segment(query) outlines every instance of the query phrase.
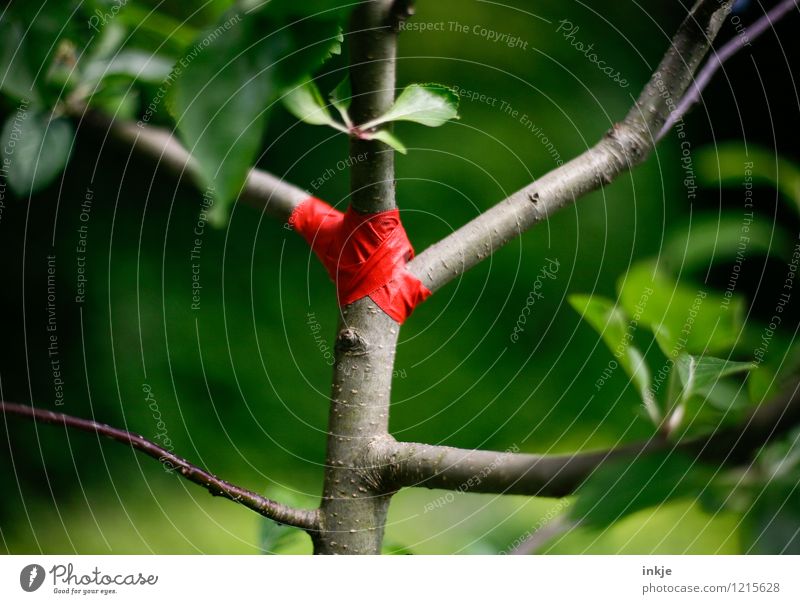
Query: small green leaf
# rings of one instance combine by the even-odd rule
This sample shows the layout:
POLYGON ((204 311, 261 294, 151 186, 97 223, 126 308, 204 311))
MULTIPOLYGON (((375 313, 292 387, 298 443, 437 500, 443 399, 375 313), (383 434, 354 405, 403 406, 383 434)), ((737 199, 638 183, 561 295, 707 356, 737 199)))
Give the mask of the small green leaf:
POLYGON ((659 346, 667 357, 674 360, 682 352, 697 354, 728 352, 738 340, 743 328, 744 303, 741 297, 734 295, 726 296, 700 288, 691 287, 679 282, 659 268, 654 261, 644 261, 634 265, 618 282, 619 302, 628 314, 635 317, 654 332, 659 346))
POLYGON ((8 118, 2 131, 3 151, 5 161, 7 165, 7 178, 10 188, 19 196, 26 197, 45 188, 63 171, 69 159, 73 142, 74 132, 71 122, 63 118, 51 119, 50 113, 19 109, 8 118))
POLYGON ((752 370, 757 366, 753 363, 745 363, 705 356, 701 357, 681 353, 675 361, 676 371, 682 386, 682 390, 668 421, 669 433, 683 437, 686 432, 702 432, 709 428, 714 429, 723 424, 733 423, 738 420, 742 412, 751 405, 744 385, 725 378, 752 370))
POLYGON ((633 333, 630 322, 624 311, 610 300, 598 296, 572 295, 568 300, 575 310, 599 333, 610 350, 636 386, 641 399, 650 418, 656 425, 660 424, 662 417, 651 388, 651 374, 643 355, 633 343, 633 333))
POLYGON ((403 154, 407 154, 407 149, 403 143, 387 130, 379 130, 379 131, 372 133, 364 138, 378 140, 388 145, 403 154))
POLYGON ((178 131, 198 163, 202 187, 213 193, 216 202, 209 215, 210 222, 218 226, 226 221, 230 204, 236 199, 259 150, 268 112, 283 90, 302 80, 328 56, 339 35, 340 25, 334 17, 313 18, 287 23, 276 20, 271 10, 260 10, 245 15, 229 14, 217 28, 198 41, 191 52, 196 55, 180 73, 169 100, 175 115, 178 131), (223 30, 222 34, 213 35, 216 30, 223 30))
POLYGON ((744 216, 728 213, 721 216, 711 215, 693 217, 691 224, 678 228, 662 247, 661 255, 670 271, 679 274, 684 271, 706 270, 715 263, 747 258, 757 255, 771 255, 788 260, 788 253, 791 248, 788 238, 784 232, 760 221, 758 215, 751 217, 747 223, 744 216))
POLYGON ((349 77, 345 77, 329 95, 331 103, 341 116, 348 128, 353 125, 349 117, 349 109, 351 102, 352 92, 349 77))
POLYGON ((674 452, 663 452, 643 456, 633 460, 628 459, 610 462, 600 466, 577 491, 577 498, 567 515, 589 528, 601 528, 606 527, 633 513, 682 498, 696 498, 704 489, 712 473, 704 466, 699 465, 695 460, 674 452))
POLYGON ((141 30, 155 36, 163 43, 168 43, 172 46, 180 49, 188 47, 197 39, 199 32, 189 24, 188 20, 174 18, 166 13, 153 9, 143 3, 126 1, 123 5, 116 18, 120 23, 128 26, 135 31, 141 30))
POLYGON ((107 59, 95 60, 88 64, 84 70, 82 80, 87 83, 94 83, 104 79, 116 76, 124 76, 136 81, 158 84, 162 83, 171 73, 173 66, 172 61, 156 55, 136 50, 126 50, 118 53, 107 59))
POLYGON ((776 188, 790 201, 796 211, 800 211, 800 168, 796 164, 776 155, 774 151, 750 144, 745 147, 741 142, 731 142, 723 144, 706 147, 698 152, 695 160, 699 179, 706 184, 719 184, 739 187, 748 176, 755 184, 765 184, 776 188))
POLYGON ((398 97, 391 108, 382 116, 365 124, 361 128, 366 130, 388 122, 401 121, 410 121, 432 127, 437 127, 452 119, 457 119, 459 97, 457 93, 448 87, 438 84, 412 84, 405 88, 398 97))
POLYGON ((677 359, 675 364, 683 387, 682 395, 684 399, 697 395, 707 395, 720 379, 725 377, 749 371, 756 367, 756 363, 739 362, 705 356, 700 357, 682 353, 677 359))
POLYGON ((323 98, 316 84, 312 80, 307 80, 292 88, 283 96, 282 100, 288 111, 297 118, 305 123, 313 125, 327 125, 338 129, 342 127, 331 116, 323 98))
POLYGON ((34 72, 25 56, 26 48, 24 41, 24 28, 19 24, 6 19, 0 21, 0 38, 4 41, 0 46, 0 90, 12 97, 17 101, 28 100, 38 101, 40 98, 34 80, 34 72))
POLYGON ((85 56, 90 60, 99 60, 108 59, 118 52, 124 43, 128 34, 127 28, 115 19, 102 28, 99 34, 95 38, 88 52, 85 56))

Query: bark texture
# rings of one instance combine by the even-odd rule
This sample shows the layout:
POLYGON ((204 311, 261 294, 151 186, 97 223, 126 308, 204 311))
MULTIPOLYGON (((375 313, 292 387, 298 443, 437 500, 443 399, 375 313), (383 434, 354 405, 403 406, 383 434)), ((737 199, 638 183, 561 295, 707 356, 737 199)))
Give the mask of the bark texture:
MULTIPOLYGON (((399 326, 369 299, 365 298, 343 308, 336 343, 336 360, 332 386, 327 455, 323 496, 320 512, 321 532, 313 537, 316 554, 380 554, 386 516, 391 495, 367 468, 370 445, 387 437, 392 376, 399 326)), ((386 112, 394 101, 395 63, 397 33, 391 25, 393 1, 382 0, 360 4, 353 13, 350 33, 352 91, 354 95, 350 113, 354 123, 363 123, 386 112)), ((360 213, 375 213, 395 208, 394 169, 393 152, 381 142, 352 139, 351 156, 366 154, 366 161, 355 163, 351 171, 351 204, 360 213)))

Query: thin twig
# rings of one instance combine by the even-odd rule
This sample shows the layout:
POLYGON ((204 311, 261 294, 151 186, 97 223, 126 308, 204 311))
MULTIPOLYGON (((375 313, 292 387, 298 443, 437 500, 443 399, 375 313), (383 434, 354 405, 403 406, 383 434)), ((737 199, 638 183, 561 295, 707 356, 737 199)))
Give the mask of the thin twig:
POLYGON ((188 480, 204 487, 214 496, 220 496, 240 504, 274 521, 310 531, 318 531, 318 517, 317 510, 296 509, 266 498, 256 493, 230 483, 193 464, 139 435, 98 422, 29 406, 0 401, 0 412, 6 415, 28 418, 41 423, 53 424, 95 433, 132 447, 159 461, 170 470, 174 470, 188 480))
POLYGON ((689 89, 679 102, 665 123, 658 135, 656 140, 661 140, 668 132, 688 111, 692 106, 700 100, 703 91, 708 85, 720 67, 741 49, 756 39, 775 23, 787 14, 792 8, 797 6, 797 0, 783 0, 744 30, 744 35, 737 34, 718 50, 712 54, 698 74, 689 89))

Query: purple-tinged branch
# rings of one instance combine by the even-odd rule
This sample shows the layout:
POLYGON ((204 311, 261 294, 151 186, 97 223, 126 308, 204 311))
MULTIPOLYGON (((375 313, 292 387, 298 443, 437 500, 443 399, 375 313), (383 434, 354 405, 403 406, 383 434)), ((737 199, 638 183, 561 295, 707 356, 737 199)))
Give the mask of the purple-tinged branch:
POLYGON ((703 91, 708 85, 718 70, 733 56, 744 47, 756 39, 775 23, 785 16, 792 8, 797 6, 797 0, 784 0, 778 4, 746 28, 743 35, 736 35, 711 55, 688 90, 681 99, 663 126, 657 137, 658 140, 662 139, 669 131, 688 111, 692 106, 700 100, 703 91))
POLYGON ((213 496, 220 496, 242 505, 274 521, 313 532, 318 529, 318 515, 317 510, 296 509, 266 498, 254 492, 232 484, 195 465, 139 435, 98 422, 29 406, 6 402, 0 402, 0 412, 8 416, 15 416, 30 419, 40 423, 53 424, 95 433, 127 445, 157 460, 171 470, 175 471, 188 480, 206 488, 213 496))

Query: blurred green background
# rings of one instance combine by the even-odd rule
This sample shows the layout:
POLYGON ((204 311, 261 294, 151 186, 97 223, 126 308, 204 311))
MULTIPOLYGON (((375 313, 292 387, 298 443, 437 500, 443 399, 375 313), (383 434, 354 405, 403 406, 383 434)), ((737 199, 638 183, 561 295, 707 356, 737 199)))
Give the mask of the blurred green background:
MULTIPOLYGON (((59 410, 169 440, 177 453, 235 483, 310 507, 321 492, 330 369, 308 322, 312 312, 329 347, 338 320, 334 289, 302 239, 249 207, 237 205, 226 228, 206 227, 202 236, 200 310, 192 310, 192 250, 202 198, 197 189, 93 129, 80 125, 66 175, 28 200, 6 194, 0 222, 2 305, 0 368, 3 399, 55 409, 51 360, 48 355, 47 256, 55 254, 58 355, 64 374, 65 403, 59 410), (86 224, 86 301, 76 304, 78 228, 86 224), (87 191, 93 193, 88 221, 80 218, 87 191)), ((649 437, 653 427, 638 412, 638 394, 619 371, 598 391, 594 384, 612 357, 594 332, 565 301, 570 293, 595 293, 613 297, 615 282, 635 261, 659 255, 664 239, 684 228, 692 216, 718 216, 727 205, 740 213, 741 191, 707 187, 688 200, 678 140, 667 138, 647 164, 561 212, 429 299, 401 329, 390 429, 398 439, 474 448, 550 453, 600 448, 649 437), (546 258, 559 260, 557 278, 547 280, 517 343, 509 338, 546 258)), ((419 0, 413 23, 444 23, 444 31, 404 31, 399 41, 398 86, 432 80, 498 100, 462 99, 459 121, 434 130, 400 123, 395 130, 411 151, 397 158, 398 203, 411 239, 418 252, 524 185, 587 148, 625 114, 662 55, 685 11, 677 3, 616 1, 566 2, 419 0), (557 29, 565 18, 580 28, 575 35, 631 83, 624 89, 587 60, 557 29), (515 49, 474 31, 475 26, 521 38, 515 49)), ((91 435, 6 418, 7 445, 0 450, 0 551, 17 553, 259 553, 271 526, 256 515, 167 474, 156 462, 91 435)), ((795 160, 799 102, 793 84, 796 20, 791 17, 727 65, 686 123, 692 149, 743 138, 795 160)), ((392 499, 386 544, 416 553, 499 553, 571 501, 462 494, 428 512, 443 492, 407 489, 392 499)), ((576 529, 544 550, 552 553, 735 553, 741 551, 738 516, 703 512, 692 500, 679 500, 655 510, 644 510, 604 530, 576 529)), ((347 204, 348 173, 336 164, 347 157, 347 137, 300 123, 279 107, 271 114, 259 165, 309 190, 331 169, 332 175, 314 193, 332 203, 347 204)), ((748 322, 768 319, 785 272, 784 260, 748 256, 737 291, 748 301, 748 322)), ((171 0, 128 3, 119 14, 149 6, 198 32, 212 25, 230 2, 207 3, 202 10, 171 0)), ((798 217, 769 186, 757 188, 757 223, 798 232, 798 217)), ((731 263, 693 274, 694 281, 724 290, 731 263)), ((152 52, 165 40, 146 26, 132 43, 152 52)), ((282 552, 311 552, 309 539, 299 533, 282 544, 282 552)), ((322 83, 333 86, 345 57, 329 62, 322 83)), ((764 12, 755 2, 740 8, 744 23, 764 12)), ((144 112, 155 88, 144 86, 139 93, 138 112, 144 112)), ((793 306, 783 327, 791 336, 798 318, 793 306)), ((736 35, 729 23, 719 39, 736 35)), ((3 117, 16 111, 8 102, 3 117)))

